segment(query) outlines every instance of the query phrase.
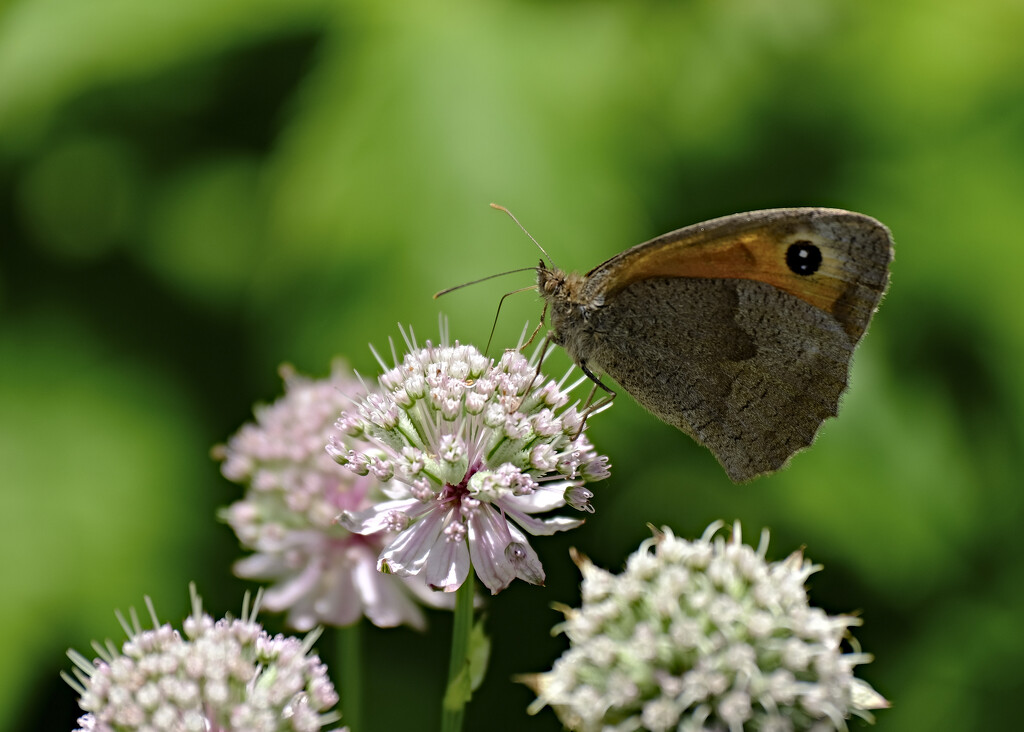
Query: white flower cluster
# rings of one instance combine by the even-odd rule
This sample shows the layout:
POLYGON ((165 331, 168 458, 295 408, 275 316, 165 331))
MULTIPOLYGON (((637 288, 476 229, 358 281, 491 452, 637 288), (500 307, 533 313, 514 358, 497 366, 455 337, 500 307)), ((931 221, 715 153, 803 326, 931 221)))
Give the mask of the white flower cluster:
POLYGON ((339 699, 320 659, 308 653, 318 634, 310 634, 303 642, 293 637, 269 636, 255 620, 260 600, 258 596, 249 614, 247 594, 241 619, 215 619, 202 613, 201 600, 191 586, 193 612, 184 623, 185 638, 168 624, 160 625, 150 599, 145 598, 154 627, 143 631, 133 610, 130 624, 118 613, 128 638, 119 652, 111 642, 93 645, 99 657, 94 663, 72 650, 68 655, 75 664, 74 677, 62 672, 64 678, 80 695, 79 705, 87 714, 79 720, 82 732, 126 732, 130 731, 179 732, 317 732, 340 716, 328 711, 339 699))
POLYGON ((539 697, 530 708, 532 713, 550 705, 571 730, 614 732, 678 730, 685 732, 783 732, 844 730, 850 714, 871 718, 867 710, 887 707, 888 703, 867 684, 853 676, 853 668, 872 659, 864 653, 842 653, 841 644, 858 618, 830 615, 809 605, 804 583, 818 569, 797 552, 780 562, 766 563, 767 531, 757 551, 741 542, 739 523, 729 539, 716 535, 723 524, 715 522, 697 542, 678 539, 667 528, 642 544, 620 576, 601 570, 584 558, 576 559, 583 575, 581 608, 566 610, 566 619, 557 629, 566 634, 571 645, 549 672, 523 678, 539 697))
POLYGON ((607 458, 597 455, 582 431, 582 417, 574 407, 566 408, 569 388, 540 376, 537 365, 515 351, 506 351, 496 364, 470 345, 434 346, 428 342, 422 349, 410 343, 410 352, 379 378, 380 387, 339 418, 337 426, 344 436, 332 439, 327 452, 353 472, 393 483, 384 489, 389 498, 364 511, 342 511, 338 522, 360 535, 388 531, 398 534, 379 557, 378 569, 401 575, 422 575, 430 586, 452 592, 468 577, 470 562, 491 592, 498 592, 517 577, 540 585, 545 575, 522 530, 537 535, 574 528, 582 521, 563 517, 542 520, 532 516, 568 504, 578 510, 590 510, 591 493, 583 484, 608 477, 607 458))
POLYGON ((281 371, 287 393, 272 404, 256 407, 255 422, 247 423, 213 454, 224 461, 221 469, 226 478, 246 485, 245 496, 221 512, 245 548, 255 552, 235 564, 235 573, 242 577, 274 582, 264 595, 263 608, 275 612, 286 611, 289 626, 305 632, 320 624, 345 627, 365 616, 378 627, 408 624, 422 630, 426 620, 416 601, 438 606, 445 604, 420 581, 379 574, 374 567, 385 538, 354 535, 333 521, 340 511, 362 509, 372 504, 371 493, 380 489, 377 480, 361 477, 338 466, 324 451, 338 414, 366 393, 353 373, 339 360, 328 379, 309 379, 284 366, 281 371))

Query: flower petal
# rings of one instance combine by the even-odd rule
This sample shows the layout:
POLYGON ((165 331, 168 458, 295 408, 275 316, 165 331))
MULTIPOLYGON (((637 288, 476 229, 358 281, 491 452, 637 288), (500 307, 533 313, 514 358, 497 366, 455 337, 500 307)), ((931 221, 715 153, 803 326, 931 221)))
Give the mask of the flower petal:
POLYGON ((466 540, 451 541, 442 530, 432 549, 423 573, 424 579, 428 586, 446 592, 453 592, 459 588, 469 575, 470 563, 470 556, 466 540))
POLYGON ((506 549, 506 557, 510 562, 515 570, 517 577, 532 584, 544 586, 545 576, 542 565, 536 552, 528 542, 527 537, 509 522, 509 530, 513 540, 506 549))
POLYGON ((478 576, 492 594, 496 594, 509 585, 516 575, 514 568, 505 555, 505 549, 510 540, 509 525, 507 520, 489 504, 481 504, 480 508, 469 519, 469 545, 472 562, 478 576))
POLYGON ((402 576, 414 575, 420 572, 428 559, 430 551, 436 543, 443 526, 443 515, 437 510, 428 513, 421 519, 399 534, 380 554, 377 564, 378 571, 387 571, 402 576))
POLYGON ((564 496, 566 489, 575 483, 568 481, 541 482, 532 493, 516 496, 510 496, 509 499, 518 511, 525 513, 540 513, 563 507, 566 503, 564 496))
MULTIPOLYGON (((287 581, 275 585, 265 591, 263 602, 264 607, 273 612, 279 612, 296 604, 305 596, 313 591, 324 569, 321 555, 311 555, 306 557, 307 562, 300 573, 289 576, 287 581)), ((297 630, 307 631, 316 625, 314 621, 306 627, 295 626, 297 630)))
POLYGON ((423 504, 417 499, 406 499, 380 502, 364 510, 356 512, 345 511, 339 514, 337 520, 342 527, 354 533, 365 535, 393 529, 391 522, 394 513, 400 513, 411 519, 430 510, 431 504, 423 504))
POLYGON ((547 519, 539 519, 527 515, 507 506, 505 501, 501 501, 501 505, 505 510, 506 514, 530 534, 535 536, 550 535, 575 528, 586 522, 582 519, 576 519, 565 516, 558 516, 547 519))
POLYGON ((426 623, 423 613, 404 589, 396 584, 392 578, 377 572, 371 557, 371 561, 357 563, 353 570, 352 575, 366 616, 374 625, 384 628, 407 624, 419 630, 425 629, 426 623))

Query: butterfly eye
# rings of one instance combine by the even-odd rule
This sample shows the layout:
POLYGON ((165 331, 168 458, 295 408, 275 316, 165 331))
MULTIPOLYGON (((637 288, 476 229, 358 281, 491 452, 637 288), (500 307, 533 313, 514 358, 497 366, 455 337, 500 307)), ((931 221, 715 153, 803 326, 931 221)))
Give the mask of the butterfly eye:
POLYGON ((797 241, 790 245, 786 254, 786 262, 791 271, 798 275, 811 275, 820 268, 822 261, 822 255, 820 249, 810 241, 797 241))

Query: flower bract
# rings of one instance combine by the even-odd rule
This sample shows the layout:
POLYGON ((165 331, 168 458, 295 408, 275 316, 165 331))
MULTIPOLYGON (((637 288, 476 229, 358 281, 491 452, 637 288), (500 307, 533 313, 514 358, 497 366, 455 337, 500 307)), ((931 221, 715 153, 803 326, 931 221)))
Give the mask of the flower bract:
POLYGON ((545 535, 579 526, 581 519, 564 516, 538 517, 567 504, 580 511, 592 510, 588 483, 608 477, 607 459, 597 454, 583 432, 585 418, 569 399, 568 374, 558 383, 540 375, 537 363, 510 349, 494 362, 470 345, 417 346, 410 338, 409 351, 379 378, 379 387, 342 414, 336 425, 341 433, 327 445, 331 456, 354 472, 387 482, 386 499, 362 511, 342 511, 338 521, 351 531, 369 535, 387 531, 393 536, 379 556, 377 568, 390 574, 422 576, 431 587, 451 592, 468 578, 471 566, 487 588, 496 594, 516 578, 542 585, 545 573, 526 535, 545 535))

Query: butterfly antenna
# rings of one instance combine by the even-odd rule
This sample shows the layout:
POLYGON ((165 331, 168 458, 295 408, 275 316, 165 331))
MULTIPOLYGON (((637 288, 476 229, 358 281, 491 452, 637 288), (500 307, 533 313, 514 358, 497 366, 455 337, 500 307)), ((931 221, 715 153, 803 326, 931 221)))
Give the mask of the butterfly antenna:
POLYGON ((434 294, 433 297, 435 299, 467 286, 476 284, 505 275, 530 271, 537 271, 537 267, 525 267, 486 276, 481 278, 444 289, 434 294))
POLYGON ((519 227, 534 243, 544 255, 552 266, 554 266, 554 262, 550 256, 542 246, 507 208, 501 205, 495 203, 491 203, 490 206, 495 209, 506 213, 519 227))

